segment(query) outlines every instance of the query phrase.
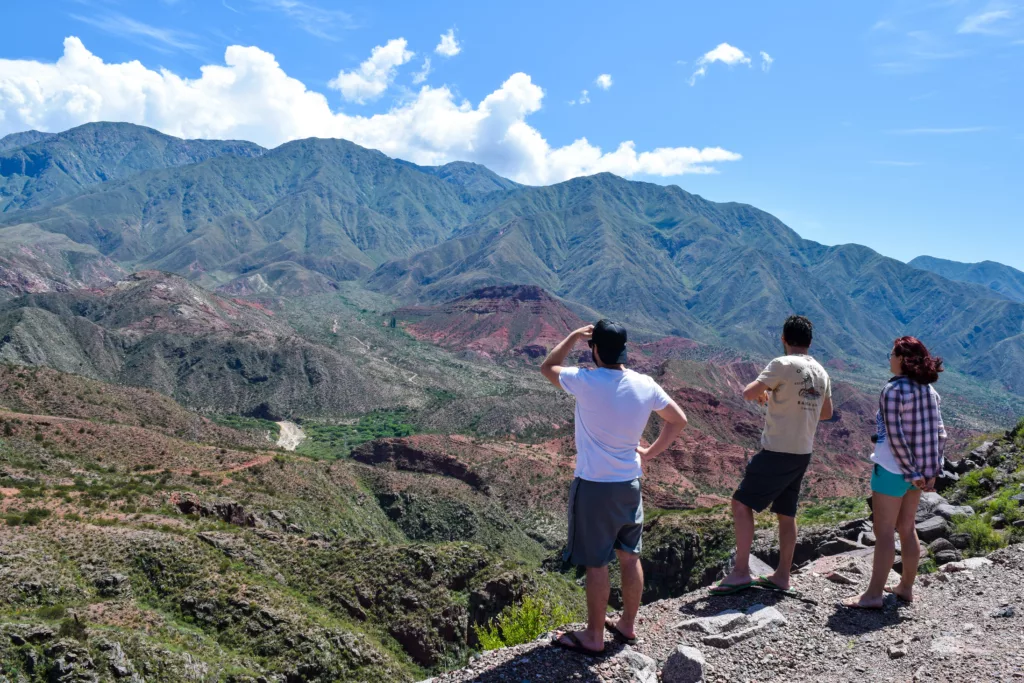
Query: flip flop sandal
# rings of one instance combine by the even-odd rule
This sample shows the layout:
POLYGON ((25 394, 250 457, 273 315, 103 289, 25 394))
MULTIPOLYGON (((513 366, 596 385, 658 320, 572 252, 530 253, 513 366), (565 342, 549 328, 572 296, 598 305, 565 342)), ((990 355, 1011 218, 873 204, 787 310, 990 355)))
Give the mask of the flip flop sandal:
POLYGON ((760 588, 781 593, 787 596, 794 597, 799 597, 799 592, 791 588, 784 588, 762 575, 757 578, 753 583, 754 586, 760 588))
POLYGON ((596 658, 605 656, 606 652, 605 650, 598 651, 590 649, 584 646, 576 634, 570 631, 556 637, 551 640, 551 644, 562 649, 572 652, 576 652, 585 656, 596 658), (564 643, 560 638, 567 637, 571 642, 571 644, 564 643))
POLYGON ((615 640, 623 644, 634 646, 637 642, 637 637, 629 638, 627 637, 616 627, 606 620, 605 625, 605 629, 612 634, 615 640))
POLYGON ((735 594, 750 589, 754 584, 753 582, 749 582, 741 584, 725 584, 720 582, 709 589, 709 595, 724 596, 735 594))

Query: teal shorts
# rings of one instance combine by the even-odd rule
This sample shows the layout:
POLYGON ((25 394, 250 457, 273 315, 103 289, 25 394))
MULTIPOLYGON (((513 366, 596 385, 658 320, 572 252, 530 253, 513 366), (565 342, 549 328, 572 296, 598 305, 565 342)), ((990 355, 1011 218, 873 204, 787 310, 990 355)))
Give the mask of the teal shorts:
POLYGON ((894 497, 901 498, 909 492, 918 489, 913 485, 905 481, 902 475, 893 473, 889 471, 877 464, 873 466, 873 472, 871 480, 871 490, 876 493, 894 497))

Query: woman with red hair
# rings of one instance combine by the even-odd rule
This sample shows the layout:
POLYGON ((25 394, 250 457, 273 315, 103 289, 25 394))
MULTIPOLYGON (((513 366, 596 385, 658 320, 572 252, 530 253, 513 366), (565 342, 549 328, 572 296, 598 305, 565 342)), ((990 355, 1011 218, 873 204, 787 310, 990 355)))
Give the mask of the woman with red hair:
POLYGON ((910 603, 913 599, 913 587, 917 574, 920 551, 915 518, 922 491, 934 491, 935 479, 941 469, 946 435, 940 411, 940 397, 933 387, 943 369, 941 358, 932 356, 921 340, 906 336, 896 340, 889 356, 892 377, 881 393, 873 455, 872 508, 876 541, 872 576, 867 590, 862 595, 846 599, 843 604, 850 608, 881 609, 886 591, 892 593, 899 599, 910 603), (901 581, 895 586, 885 586, 895 555, 895 532, 899 533, 901 543, 902 571, 901 581))

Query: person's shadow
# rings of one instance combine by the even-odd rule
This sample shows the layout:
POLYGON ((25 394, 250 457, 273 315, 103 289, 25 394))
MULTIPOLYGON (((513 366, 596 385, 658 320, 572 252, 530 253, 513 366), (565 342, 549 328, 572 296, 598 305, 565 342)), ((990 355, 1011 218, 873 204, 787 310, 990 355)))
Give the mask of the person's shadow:
POLYGON ((867 610, 850 608, 837 604, 835 610, 826 623, 827 628, 838 634, 851 636, 855 636, 892 627, 903 621, 900 612, 901 607, 895 597, 891 595, 887 595, 883 604, 883 608, 879 610, 867 610))
POLYGON ((541 645, 492 668, 479 672, 470 680, 482 682, 491 682, 528 681, 532 683, 560 682, 569 680, 587 682, 596 682, 604 680, 598 674, 599 667, 612 657, 623 650, 625 646, 615 641, 609 640, 605 644, 605 655, 601 657, 592 657, 572 652, 553 645, 541 645))

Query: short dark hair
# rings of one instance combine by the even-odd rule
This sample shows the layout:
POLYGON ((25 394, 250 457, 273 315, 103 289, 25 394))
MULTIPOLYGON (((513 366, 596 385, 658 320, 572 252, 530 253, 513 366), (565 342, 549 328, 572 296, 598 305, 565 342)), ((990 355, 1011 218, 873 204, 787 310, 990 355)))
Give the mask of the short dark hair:
POLYGON ((798 348, 806 348, 810 346, 812 342, 813 332, 813 325, 809 319, 803 316, 797 315, 791 315, 785 322, 783 328, 783 339, 789 345, 798 348))

